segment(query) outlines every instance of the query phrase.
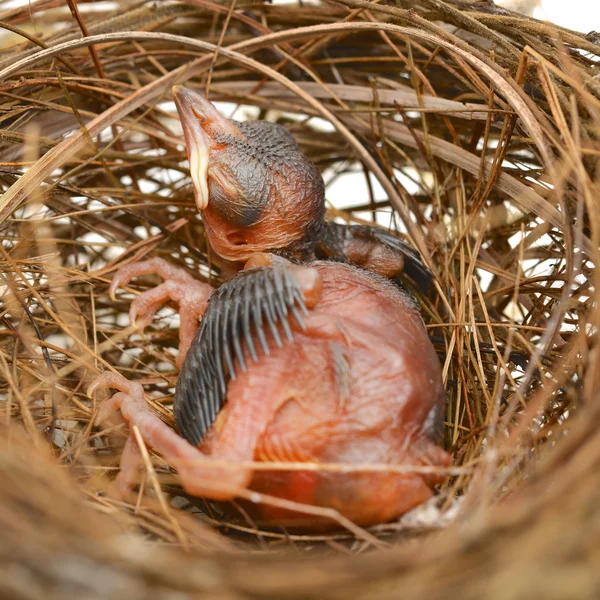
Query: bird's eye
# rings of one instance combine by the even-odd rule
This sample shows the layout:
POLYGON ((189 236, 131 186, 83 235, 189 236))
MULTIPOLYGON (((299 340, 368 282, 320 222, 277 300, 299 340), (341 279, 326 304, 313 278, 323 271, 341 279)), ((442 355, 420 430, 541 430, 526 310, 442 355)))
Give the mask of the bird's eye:
POLYGON ((232 225, 238 227, 248 227, 254 224, 259 218, 263 208, 248 199, 231 174, 227 173, 224 168, 212 169, 209 168, 209 204, 215 210, 232 225))

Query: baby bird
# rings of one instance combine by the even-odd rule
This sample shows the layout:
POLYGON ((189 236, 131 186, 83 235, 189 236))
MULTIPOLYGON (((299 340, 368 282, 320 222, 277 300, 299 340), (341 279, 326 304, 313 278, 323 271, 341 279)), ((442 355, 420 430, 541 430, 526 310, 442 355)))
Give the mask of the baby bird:
MULTIPOLYGON (((134 299, 129 316, 145 325, 168 299, 179 303, 181 321, 178 363, 181 367, 173 406, 180 436, 152 413, 145 401, 142 386, 107 371, 89 389, 114 388, 120 391, 99 408, 98 422, 118 408, 142 439, 176 469, 187 493, 222 501, 235 499, 249 490, 302 505, 332 509, 361 526, 389 521, 428 499, 451 458, 438 444, 444 401, 440 364, 412 297, 373 270, 389 275, 400 271, 406 255, 381 243, 365 249, 361 238, 339 236, 339 248, 348 262, 357 262, 370 270, 338 262, 317 260, 317 248, 327 236, 324 218, 323 185, 316 167, 303 156, 291 136, 280 126, 231 123, 198 94, 180 88, 173 90, 183 124, 196 199, 213 249, 239 269, 239 274, 216 290, 159 258, 123 266, 112 281, 111 293, 139 275, 158 273, 165 282, 134 299), (256 469, 255 461, 279 463, 271 469, 256 469), (287 463, 304 463, 311 468, 280 469, 287 463)), ((259 504, 253 512, 266 521, 307 529, 323 526, 323 518, 275 504, 259 504)), ((112 493, 125 495, 137 481, 140 458, 137 444, 128 438, 112 493)))

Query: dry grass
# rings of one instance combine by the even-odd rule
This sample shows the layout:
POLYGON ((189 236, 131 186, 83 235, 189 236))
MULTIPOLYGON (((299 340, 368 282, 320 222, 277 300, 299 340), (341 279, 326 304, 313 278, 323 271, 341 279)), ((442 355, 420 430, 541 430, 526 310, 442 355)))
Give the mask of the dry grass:
MULTIPOLYGON (((597 541, 600 537, 600 419, 597 280, 600 202, 599 181, 600 78, 598 34, 583 36, 479 2, 416 0, 390 4, 352 0, 285 6, 239 0, 233 5, 197 0, 180 2, 93 4, 39 0, 19 9, 0 6, 0 26, 6 30, 0 61, 0 223, 1 233, 0 418, 5 426, 0 441, 0 596, 24 598, 220 597, 370 597, 438 598, 594 598, 600 592, 597 541), (125 434, 121 426, 108 433, 93 426, 94 405, 85 395, 86 386, 102 369, 114 369, 145 384, 152 406, 170 424, 177 332, 172 310, 163 310, 143 338, 128 324, 129 295, 110 301, 106 287, 121 262, 159 254, 204 278, 219 280, 218 258, 208 255, 201 225, 193 204, 183 146, 169 91, 173 83, 185 83, 219 100, 244 104, 235 113, 284 122, 323 172, 331 190, 349 172, 369 178, 364 192, 329 210, 332 217, 355 222, 379 220, 410 239, 435 273, 440 298, 423 306, 442 357, 448 397, 445 442, 454 455, 454 470, 429 518, 406 520, 364 532, 309 537, 258 531, 251 522, 226 520, 215 507, 184 496, 160 458, 153 455, 142 490, 160 488, 160 494, 140 494, 131 506, 101 495, 116 467, 125 434), (314 551, 330 553, 328 569, 314 551), (365 552, 374 544, 387 546, 386 552, 365 552)), ((131 284, 133 294, 151 283, 131 284)))

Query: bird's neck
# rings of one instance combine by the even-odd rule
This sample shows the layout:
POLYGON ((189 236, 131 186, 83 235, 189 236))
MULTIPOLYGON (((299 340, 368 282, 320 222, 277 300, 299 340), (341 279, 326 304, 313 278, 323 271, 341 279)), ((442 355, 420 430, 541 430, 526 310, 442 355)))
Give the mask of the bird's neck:
POLYGON ((303 236, 293 241, 284 248, 270 250, 275 254, 282 256, 296 262, 309 262, 317 258, 317 249, 322 242, 323 236, 326 235, 328 225, 323 218, 314 221, 306 231, 303 236))

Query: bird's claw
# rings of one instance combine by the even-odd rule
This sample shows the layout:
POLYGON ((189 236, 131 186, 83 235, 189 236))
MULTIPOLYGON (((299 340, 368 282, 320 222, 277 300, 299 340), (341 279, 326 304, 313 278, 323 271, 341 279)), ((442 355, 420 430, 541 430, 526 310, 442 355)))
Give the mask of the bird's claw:
MULTIPOLYGON (((168 429, 167 435, 176 435, 151 411, 144 398, 144 390, 140 383, 130 381, 118 373, 106 371, 94 380, 87 389, 87 393, 90 398, 96 391, 106 389, 117 389, 116 393, 101 403, 98 409, 94 423, 97 427, 120 408, 123 417, 130 427, 137 427, 143 441, 151 444, 154 438, 168 429)), ((121 455, 119 472, 117 476, 108 486, 106 490, 107 495, 116 499, 125 500, 139 479, 139 471, 141 463, 141 456, 137 440, 129 433, 121 455)))
POLYGON ((95 420, 95 426, 104 421, 113 413, 122 407, 124 403, 132 401, 139 405, 140 402, 145 405, 143 388, 140 383, 130 381, 118 373, 110 371, 105 371, 90 384, 87 389, 87 396, 91 399, 96 391, 108 389, 116 389, 117 393, 102 403, 99 408, 95 420))
POLYGON ((157 311, 169 301, 179 303, 179 312, 181 320, 179 353, 175 363, 180 367, 198 327, 198 320, 203 314, 209 297, 214 289, 209 285, 195 280, 184 270, 170 264, 162 258, 157 257, 148 260, 132 263, 122 266, 115 274, 109 288, 109 296, 114 299, 116 290, 125 287, 136 277, 144 275, 159 275, 164 281, 157 286, 141 293, 132 301, 129 313, 130 321, 141 333, 152 321, 157 311))
POLYGON ((151 324, 157 309, 148 309, 138 313, 138 304, 135 302, 143 296, 142 294, 132 301, 129 312, 129 317, 131 325, 141 334, 143 334, 145 328, 151 324))

